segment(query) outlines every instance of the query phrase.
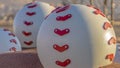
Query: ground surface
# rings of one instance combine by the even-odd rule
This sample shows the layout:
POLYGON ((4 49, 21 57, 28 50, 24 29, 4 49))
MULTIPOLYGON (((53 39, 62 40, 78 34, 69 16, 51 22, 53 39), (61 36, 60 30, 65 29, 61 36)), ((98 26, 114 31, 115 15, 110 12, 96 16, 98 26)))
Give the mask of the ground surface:
MULTIPOLYGON (((20 52, 10 53, 0 54, 0 67, 5 68, 43 68, 39 60, 36 49, 26 49, 20 52)), ((115 63, 115 62, 111 64, 106 66, 100 68, 120 68, 120 63, 115 63)))

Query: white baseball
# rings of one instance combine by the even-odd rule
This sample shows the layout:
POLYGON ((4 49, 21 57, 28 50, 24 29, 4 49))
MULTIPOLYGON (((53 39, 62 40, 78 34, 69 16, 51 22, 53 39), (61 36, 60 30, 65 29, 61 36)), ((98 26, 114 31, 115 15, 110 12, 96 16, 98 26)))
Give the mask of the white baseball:
POLYGON ((0 28, 0 53, 4 53, 11 52, 21 51, 21 47, 20 43, 18 39, 13 33, 6 29, 0 28))
POLYGON ((16 35, 19 39, 23 48, 31 48, 36 47, 36 40, 38 32, 39 29, 41 24, 47 15, 49 15, 49 14, 54 8, 54 7, 46 3, 42 2, 32 2, 34 3, 30 3, 24 6, 16 15, 14 22, 14 30, 16 35))
POLYGON ((113 28, 111 24, 102 12, 98 9, 92 6, 88 6, 76 4, 74 4, 72 5, 59 8, 58 8, 52 13, 48 17, 42 24, 39 31, 37 41, 37 46, 38 54, 42 64, 43 64, 44 68, 85 68, 98 68, 106 65, 111 64, 114 58, 116 47, 116 37, 113 28))

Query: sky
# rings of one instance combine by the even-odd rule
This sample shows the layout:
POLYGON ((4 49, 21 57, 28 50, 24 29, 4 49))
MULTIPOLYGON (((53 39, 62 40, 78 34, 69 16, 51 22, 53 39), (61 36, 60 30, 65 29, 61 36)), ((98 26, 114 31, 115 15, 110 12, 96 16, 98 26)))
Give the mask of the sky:
MULTIPOLYGON (((4 15, 3 16, 6 14, 11 13, 15 13, 19 10, 26 4, 32 1, 33 0, 0 0, 0 15, 4 15)), ((114 13, 115 18, 119 18, 120 20, 120 0, 114 0, 115 4, 115 10, 114 8, 115 13, 115 15, 114 13)), ((95 6, 102 10, 103 10, 103 1, 105 0, 94 0, 95 2, 95 6)), ((58 4, 62 2, 61 0, 38 0, 36 1, 41 1, 46 2, 52 4, 58 4)), ((83 1, 82 4, 89 4, 89 0, 76 0, 78 4, 79 3, 82 1, 83 1)), ((109 1, 108 8, 110 8, 110 0, 107 1, 109 1)))

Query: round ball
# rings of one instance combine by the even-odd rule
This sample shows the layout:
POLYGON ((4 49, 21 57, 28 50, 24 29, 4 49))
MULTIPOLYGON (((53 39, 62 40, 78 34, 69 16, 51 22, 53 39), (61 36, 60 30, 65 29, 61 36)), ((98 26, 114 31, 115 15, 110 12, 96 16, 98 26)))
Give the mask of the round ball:
POLYGON ((76 4, 71 4, 73 5, 62 6, 64 7, 59 7, 52 13, 48 17, 42 24, 39 31, 37 39, 37 46, 38 54, 42 64, 43 64, 44 68, 63 68, 61 67, 70 68, 98 68, 106 65, 111 64, 114 59, 116 48, 116 37, 113 28, 111 24, 106 17, 99 9, 89 5, 88 6, 76 4))

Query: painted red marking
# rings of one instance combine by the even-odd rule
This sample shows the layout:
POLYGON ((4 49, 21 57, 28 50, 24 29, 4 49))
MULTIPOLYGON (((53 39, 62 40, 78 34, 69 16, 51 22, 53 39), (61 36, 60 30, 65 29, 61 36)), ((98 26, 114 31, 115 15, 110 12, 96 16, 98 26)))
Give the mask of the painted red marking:
POLYGON ((27 26, 33 25, 33 22, 24 21, 26 22, 23 23, 27 26))
POLYGON ((106 16, 98 9, 96 9, 93 13, 97 15, 99 14, 103 16, 104 17, 106 16))
POLYGON ((33 33, 30 32, 22 31, 23 35, 28 36, 29 36, 33 33))
POLYGON ((10 42, 13 43, 17 44, 17 41, 15 39, 11 39, 10 42))
POLYGON ((108 42, 109 45, 114 44, 116 44, 116 39, 113 37, 112 36, 108 42))
POLYGON ((58 9, 62 7, 58 7, 51 12, 52 14, 53 12, 58 10, 58 9))
POLYGON ((26 15, 31 16, 35 15, 37 13, 33 12, 27 12, 26 15))
POLYGON ((105 22, 103 26, 103 27, 106 31, 108 28, 112 28, 112 26, 109 22, 105 22))
POLYGON ((56 19, 58 21, 65 21, 71 18, 73 16, 70 14, 68 14, 64 16, 57 16, 56 19))
POLYGON ((110 59, 108 60, 113 61, 114 57, 114 54, 108 54, 105 58, 106 59, 110 59))
POLYGON ((63 52, 65 51, 70 47, 66 44, 62 46, 60 46, 56 44, 54 44, 53 47, 54 49, 60 52, 63 52))
POLYGON ((3 29, 3 31, 10 31, 7 29, 3 29))
POLYGON ((55 12, 58 13, 59 13, 64 11, 68 9, 69 9, 70 5, 68 5, 63 7, 62 7, 55 12))
POLYGON ((71 31, 67 28, 63 30, 57 29, 57 27, 54 31, 56 34, 62 36, 69 33, 71 31))
POLYGON ((58 61, 56 61, 56 64, 62 67, 64 67, 68 66, 71 62, 71 60, 69 59, 65 60, 64 62, 58 61))
POLYGON ((15 34, 11 33, 9 33, 9 36, 11 36, 15 37, 15 34))
POLYGON ((12 51, 16 52, 16 48, 15 47, 12 47, 8 50, 10 51, 12 51))
POLYGON ((37 4, 33 4, 35 5, 28 6, 28 8, 33 8, 37 6, 37 4))
POLYGON ((33 41, 24 41, 24 45, 25 44, 29 46, 33 44, 33 41))

